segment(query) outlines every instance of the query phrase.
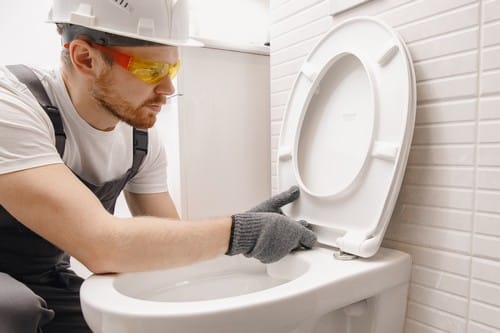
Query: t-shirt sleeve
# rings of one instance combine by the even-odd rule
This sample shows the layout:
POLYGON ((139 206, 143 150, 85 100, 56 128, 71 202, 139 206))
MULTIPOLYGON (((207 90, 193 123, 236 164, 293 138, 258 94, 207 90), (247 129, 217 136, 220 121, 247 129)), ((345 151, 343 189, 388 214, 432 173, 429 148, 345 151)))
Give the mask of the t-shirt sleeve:
POLYGON ((138 173, 129 181, 125 187, 125 190, 134 193, 155 193, 166 192, 168 191, 167 178, 167 156, 164 144, 162 141, 156 128, 154 127, 148 130, 148 152, 142 164, 139 168, 138 173))
POLYGON ((63 163, 55 147, 55 139, 53 127, 48 116, 24 85, 18 84, 6 86, 5 81, 0 81, 0 174, 8 173, 40 166, 57 163, 63 163))

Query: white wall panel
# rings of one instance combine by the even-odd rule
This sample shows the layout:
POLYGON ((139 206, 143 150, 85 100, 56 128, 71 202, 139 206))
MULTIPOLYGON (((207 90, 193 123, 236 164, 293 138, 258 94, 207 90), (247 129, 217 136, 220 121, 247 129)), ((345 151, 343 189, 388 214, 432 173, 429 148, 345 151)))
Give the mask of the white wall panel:
POLYGON ((498 279, 500 275, 500 262, 496 261, 485 260, 480 258, 474 258, 472 262, 472 278, 483 281, 498 283, 498 279))
POLYGON ((474 235, 474 243, 473 254, 478 257, 491 259, 500 260, 500 254, 496 250, 500 245, 500 239, 497 237, 488 236, 480 235, 474 235))
POLYGON ((483 70, 489 70, 500 69, 500 47, 498 46, 494 46, 492 47, 484 50, 482 54, 482 64, 483 70))
POLYGON ((500 166, 500 145, 493 144, 489 145, 483 144, 485 145, 481 145, 478 149, 478 165, 481 166, 500 166))
POLYGON ((470 234, 465 232, 459 231, 442 229, 417 225, 399 223, 395 223, 387 230, 386 237, 392 239, 396 239, 401 242, 405 242, 415 245, 441 250, 453 251, 453 252, 466 254, 470 253, 470 234))
MULTIPOLYGON (((470 319, 481 324, 487 325, 493 328, 497 328, 500 327, 500 312, 498 307, 478 302, 471 302, 470 319)), ((493 332, 499 332, 497 331, 493 330, 493 332)))
POLYGON ((408 317, 417 320, 424 321, 428 324, 434 327, 442 330, 446 332, 462 333, 466 333, 466 320, 462 317, 451 314, 447 312, 431 308, 411 301, 408 305, 408 317))
POLYGON ((482 98, 481 97, 480 104, 479 116, 481 120, 490 119, 500 119, 500 97, 498 96, 494 96, 490 97, 482 98))
POLYGON ((475 128, 474 123, 452 123, 450 124, 440 124, 436 125, 432 124, 428 125, 417 125, 414 131, 413 144, 417 145, 426 144, 458 144, 473 143, 475 139, 475 128))
POLYGON ((470 211, 446 209, 437 207, 421 206, 406 203, 403 205, 401 204, 397 205, 396 209, 392 217, 400 223, 408 223, 426 226, 437 227, 456 230, 472 232, 472 219, 473 215, 470 211))
POLYGON ((485 47, 489 46, 498 45, 500 42, 500 22, 494 21, 496 22, 485 24, 483 28, 483 46, 485 47))
POLYGON ((474 74, 468 75, 435 80, 422 82, 423 83, 417 83, 417 98, 419 103, 435 102, 439 100, 443 100, 475 97, 477 94, 477 75, 474 74))
POLYGON ((500 287, 496 284, 485 282, 475 280, 471 285, 471 299, 480 301, 484 303, 498 307, 500 307, 500 287))
MULTIPOLYGON (((475 228, 476 233, 496 236, 500 236, 500 216, 491 214, 478 213, 476 216, 476 230, 475 228)), ((497 281, 499 280, 500 274, 497 274, 497 281)), ((496 180, 498 178, 492 178, 496 180)))
MULTIPOLYGON (((477 25, 479 17, 479 9, 477 4, 474 5, 443 13, 442 15, 430 16, 417 22, 412 22, 398 29, 399 32, 403 37, 407 43, 409 43, 425 39, 433 38, 459 30, 472 27, 477 25)), ((439 1, 426 1, 427 6, 439 1)))
POLYGON ((469 166, 473 165, 475 152, 474 147, 470 145, 464 145, 460 146, 440 146, 418 147, 413 147, 411 150, 408 162, 409 165, 421 165, 440 166, 444 165, 463 166, 469 166))
POLYGON ((472 73, 476 73, 478 68, 477 55, 477 51, 473 51, 466 53, 462 53, 455 55, 419 62, 414 64, 416 75, 419 79, 421 81, 441 78, 458 75, 463 75, 472 73))
POLYGON ((464 6, 476 2, 473 0, 440 0, 438 1, 414 1, 405 6, 401 6, 393 10, 382 13, 378 16, 393 27, 397 27, 411 24, 416 21, 421 21, 433 16, 443 13, 445 14, 456 8, 464 6))
POLYGON ((408 44, 413 60, 417 62, 424 59, 430 59, 459 53, 465 51, 476 50, 478 43, 478 28, 476 26, 470 28, 429 39, 411 43, 408 44))
POLYGON ((413 283, 409 291, 409 297, 411 300, 435 309, 441 310, 458 316, 465 317, 467 313, 467 298, 435 290, 435 289, 422 286, 413 283))
POLYGON ((472 168, 444 167, 415 167, 411 166, 407 168, 405 178, 405 184, 412 185, 434 185, 450 187, 458 187, 467 188, 474 185, 474 173, 472 168))
POLYGON ((409 318, 406 323, 405 329, 405 333, 445 333, 446 331, 441 330, 421 323, 421 322, 416 321, 409 318))
POLYGON ((246 209, 269 196, 269 188, 271 173, 268 167, 270 163, 269 86, 269 56, 207 48, 185 48, 181 54, 185 67, 179 75, 177 89, 184 96, 178 100, 178 107, 171 110, 176 117, 165 122, 160 130, 166 133, 177 132, 178 137, 168 141, 169 145, 178 144, 178 157, 169 159, 169 167, 175 166, 177 172, 169 172, 170 176, 179 182, 177 191, 178 197, 176 204, 181 217, 189 219, 222 216, 246 209), (224 80, 214 82, 221 74, 220 65, 224 63, 224 80))
POLYGON ((472 209, 473 205, 473 191, 469 189, 457 189, 437 187, 418 186, 410 185, 406 185, 401 189, 400 196, 400 200, 405 203, 410 204, 416 204, 437 207, 463 209, 472 209))
POLYGON ((434 288, 438 290, 445 291, 455 295, 460 296, 467 297, 469 292, 469 283, 468 279, 454 274, 444 273, 440 271, 414 265, 411 277, 411 281, 421 285, 434 288))
POLYGON ((500 19, 500 3, 496 0, 483 0, 483 5, 484 9, 483 16, 483 22, 486 23, 491 22, 491 21, 500 19))
POLYGON ((416 246, 411 244, 393 241, 386 237, 385 244, 387 246, 399 249, 410 254, 414 265, 417 265, 438 270, 442 272, 446 272, 466 277, 469 275, 471 265, 469 256, 456 253, 416 246))
POLYGON ((496 71, 486 72, 485 71, 481 77, 481 95, 485 96, 486 95, 497 94, 500 86, 500 70, 496 71))
POLYGON ((468 333, 498 333, 497 329, 495 328, 485 326, 471 321, 468 327, 468 333))
POLYGON ((449 123, 463 121, 474 121, 477 107, 476 108, 477 103, 476 99, 471 99, 469 100, 461 100, 448 102, 444 102, 433 104, 429 104, 417 106, 416 119, 416 125, 425 124, 449 123))

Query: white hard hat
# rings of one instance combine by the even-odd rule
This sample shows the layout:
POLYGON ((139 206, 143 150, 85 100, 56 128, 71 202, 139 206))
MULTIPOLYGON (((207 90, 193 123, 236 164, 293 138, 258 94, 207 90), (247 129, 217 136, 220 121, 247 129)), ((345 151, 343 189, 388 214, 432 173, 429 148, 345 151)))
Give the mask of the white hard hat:
POLYGON ((118 36, 127 37, 131 39, 159 44, 177 46, 202 46, 200 42, 189 38, 189 21, 187 0, 53 0, 48 20, 49 22, 66 24, 81 28, 87 28, 95 32, 101 32, 118 36))

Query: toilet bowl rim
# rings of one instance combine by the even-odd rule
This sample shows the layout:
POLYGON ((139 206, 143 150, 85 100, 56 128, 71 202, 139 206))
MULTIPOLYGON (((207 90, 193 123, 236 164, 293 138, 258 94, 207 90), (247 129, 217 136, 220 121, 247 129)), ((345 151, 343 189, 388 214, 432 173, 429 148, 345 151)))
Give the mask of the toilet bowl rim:
MULTIPOLYGON (((213 313, 229 312, 261 304, 270 304, 299 299, 305 295, 311 294, 322 287, 335 281, 344 281, 356 273, 368 274, 372 270, 383 269, 404 262, 408 265, 411 260, 408 254, 398 251, 381 248, 381 259, 377 255, 368 259, 360 259, 350 262, 336 261, 331 270, 325 273, 324 266, 324 257, 333 260, 333 251, 324 249, 318 248, 311 251, 303 252, 291 256, 287 259, 293 261, 296 256, 309 261, 316 262, 311 265, 309 270, 297 278, 281 285, 252 293, 237 296, 201 301, 177 302, 161 302, 144 300, 131 297, 118 292, 113 286, 114 279, 119 275, 93 276, 85 281, 81 289, 82 308, 91 307, 107 313, 153 317, 158 316, 192 316, 198 314, 209 315, 213 313), (331 278, 331 274, 335 274, 335 278, 331 278), (323 258, 317 261, 318 256, 323 258)), ((391 285, 404 282, 395 279, 387 282, 391 285)))

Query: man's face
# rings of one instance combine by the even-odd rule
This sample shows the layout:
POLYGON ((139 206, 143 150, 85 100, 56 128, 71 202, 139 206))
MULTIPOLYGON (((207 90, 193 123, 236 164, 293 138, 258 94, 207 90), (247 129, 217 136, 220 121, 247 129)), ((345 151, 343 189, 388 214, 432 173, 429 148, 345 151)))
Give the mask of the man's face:
MULTIPOLYGON (((153 126, 156 121, 156 117, 165 103, 168 95, 172 95, 175 91, 171 78, 167 76, 160 81, 154 84, 150 84, 146 83, 118 65, 114 64, 108 68, 97 76, 91 90, 91 94, 98 104, 117 118, 125 122, 134 127, 146 129, 153 126)), ((174 64, 179 60, 178 49, 171 46, 152 46, 148 47, 115 47, 114 49, 138 58, 162 62, 170 64, 174 64)))

